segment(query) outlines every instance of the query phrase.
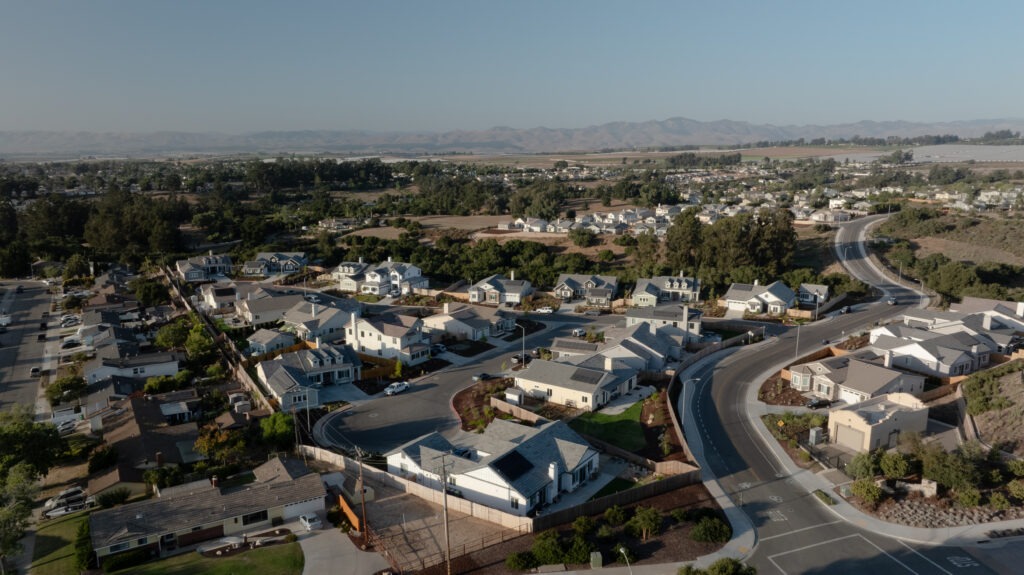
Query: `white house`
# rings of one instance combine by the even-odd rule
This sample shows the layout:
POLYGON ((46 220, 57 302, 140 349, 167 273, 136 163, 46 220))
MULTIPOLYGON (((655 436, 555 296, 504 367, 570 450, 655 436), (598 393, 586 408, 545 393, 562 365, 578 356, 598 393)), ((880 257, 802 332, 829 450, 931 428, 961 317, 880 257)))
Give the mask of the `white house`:
POLYGON ((361 378, 361 361, 349 347, 323 344, 319 347, 283 354, 272 360, 260 362, 257 366, 257 374, 261 383, 269 389, 273 398, 277 400, 281 411, 287 412, 292 408, 303 409, 307 407, 314 408, 320 405, 319 391, 323 386, 349 384, 361 378))
POLYGON ((368 318, 355 316, 346 326, 346 341, 359 352, 369 355, 399 360, 406 366, 419 364, 429 359, 429 339, 423 332, 423 322, 420 318, 395 314, 385 314, 368 318))
POLYGON ((171 352, 161 352, 125 357, 98 357, 88 361, 83 368, 83 376, 89 384, 114 376, 145 378, 160 376, 175 376, 179 370, 179 356, 171 352))
POLYGON ((681 272, 678 276, 658 276, 650 278, 638 278, 632 297, 633 306, 642 307, 651 307, 666 302, 699 303, 700 283, 698 279, 684 276, 681 272))
POLYGON ((515 329, 515 316, 498 308, 474 305, 445 303, 440 313, 423 318, 423 330, 433 336, 447 335, 461 340, 466 339, 473 341, 478 341, 482 339, 501 336, 515 329))
POLYGON ((606 307, 610 306, 618 290, 618 278, 614 276, 591 275, 581 274, 560 274, 554 289, 555 296, 560 298, 567 302, 578 299, 585 299, 588 305, 606 307))
POLYGON ((623 361, 597 354, 589 358, 590 362, 588 366, 537 359, 531 362, 527 368, 516 373, 516 385, 532 397, 569 407, 592 411, 600 408, 613 399, 634 389, 637 383, 637 372, 623 361))
POLYGON ((295 338, 292 334, 274 330, 264 329, 260 329, 247 338, 249 345, 248 350, 251 355, 261 355, 289 347, 295 344, 295 338))
POLYGON ((509 304, 515 305, 521 303, 525 297, 534 291, 529 281, 515 279, 515 273, 512 272, 510 280, 501 275, 492 275, 472 285, 469 289, 469 302, 474 303, 482 303, 494 305, 509 304))
POLYGON ((696 343, 700 341, 702 328, 702 311, 685 305, 672 304, 653 307, 630 308, 626 314, 626 327, 631 327, 645 322, 659 331, 663 328, 676 328, 678 334, 684 335, 686 343, 696 343))
POLYGON ((891 367, 892 355, 880 356, 868 351, 855 354, 830 357, 790 367, 792 388, 833 401, 842 401, 848 404, 854 404, 871 398, 890 393, 909 393, 916 396, 923 392, 925 378, 919 375, 902 372, 891 367))
POLYGON ((226 254, 213 255, 212 251, 207 255, 194 257, 183 260, 178 260, 175 265, 177 273, 186 282, 206 281, 217 275, 225 275, 230 273, 232 268, 232 261, 230 256, 226 254))
POLYGON ((387 454, 388 472, 441 490, 441 464, 444 455, 447 490, 470 501, 511 514, 525 516, 540 506, 556 501, 562 493, 571 493, 597 474, 599 467, 599 453, 562 421, 549 422, 535 427, 530 427, 497 418, 480 434, 461 434, 451 442, 436 431, 403 445, 387 454))
MULTIPOLYGON (((345 327, 351 320, 353 313, 337 305, 329 305, 306 301, 301 301, 285 312, 281 318, 284 323, 282 330, 294 333, 298 338, 308 341, 314 341, 319 338, 325 341, 332 341, 344 337, 345 327)), ((355 302, 357 300, 338 300, 355 302)))
POLYGON ((424 277, 420 268, 411 264, 400 262, 394 262, 390 256, 388 260, 374 267, 367 268, 364 272, 365 279, 360 286, 360 293, 384 296, 395 293, 408 294, 414 289, 427 287, 429 283, 428 278, 424 277))
POLYGON ((798 289, 798 298, 801 304, 812 305, 821 305, 827 303, 831 296, 829 286, 821 284, 816 284, 802 283, 798 289))
POLYGON ((258 252, 253 259, 244 263, 242 267, 242 274, 249 276, 266 276, 278 274, 292 274, 300 271, 309 263, 304 252, 258 252))
POLYGON ((922 433, 927 429, 928 409, 920 400, 909 394, 903 393, 892 393, 873 398, 863 402, 831 410, 829 414, 829 437, 832 442, 858 452, 866 452, 878 449, 889 449, 897 446, 901 435, 907 433, 922 433))
POLYGON ((723 298, 724 303, 723 307, 733 310, 739 310, 757 313, 784 314, 796 305, 796 294, 780 280, 764 286, 755 280, 754 284, 733 283, 723 298))
POLYGON ((343 262, 336 267, 330 274, 332 281, 337 282, 337 287, 339 291, 351 293, 359 293, 362 284, 365 280, 365 272, 369 265, 363 262, 362 257, 356 262, 343 262))

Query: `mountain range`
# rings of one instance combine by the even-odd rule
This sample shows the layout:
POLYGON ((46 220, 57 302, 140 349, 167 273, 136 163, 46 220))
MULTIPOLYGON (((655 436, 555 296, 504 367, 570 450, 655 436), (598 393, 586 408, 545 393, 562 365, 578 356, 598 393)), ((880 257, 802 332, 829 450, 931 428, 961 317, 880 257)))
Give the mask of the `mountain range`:
POLYGON ((831 125, 779 126, 728 120, 703 121, 677 117, 659 121, 616 122, 581 128, 523 128, 495 127, 487 130, 428 133, 384 132, 345 130, 272 131, 237 134, 174 132, 169 131, 145 133, 22 131, 0 131, 0 159, 79 157, 83 156, 150 157, 221 154, 244 154, 275 155, 295 153, 357 154, 438 154, 451 153, 518 154, 572 152, 697 145, 730 146, 761 141, 778 141, 799 139, 869 137, 910 137, 929 134, 955 134, 964 138, 977 137, 988 131, 1008 129, 1014 131, 1024 131, 1024 119, 996 119, 927 123, 899 121, 868 121, 831 125))

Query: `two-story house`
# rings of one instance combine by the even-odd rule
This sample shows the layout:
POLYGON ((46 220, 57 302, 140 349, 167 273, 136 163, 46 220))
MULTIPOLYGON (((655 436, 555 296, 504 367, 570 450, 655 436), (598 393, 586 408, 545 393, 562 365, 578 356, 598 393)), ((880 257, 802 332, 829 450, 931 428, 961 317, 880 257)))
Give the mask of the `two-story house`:
POLYGON ((265 276, 280 274, 290 274, 299 272, 309 263, 304 252, 258 252, 253 260, 243 263, 242 274, 249 276, 265 276))
POLYGON ((365 270, 365 278, 360 287, 360 293, 382 296, 411 293, 415 289, 428 287, 429 279, 423 276, 420 268, 408 263, 396 262, 389 256, 388 260, 376 266, 365 270))
POLYGON ((177 261, 175 265, 177 271, 182 280, 189 282, 207 281, 218 275, 226 275, 230 273, 232 268, 232 261, 230 256, 226 254, 213 255, 212 251, 207 255, 194 257, 177 261))
POLYGON ((346 341, 360 353, 375 356, 399 360, 406 366, 419 364, 429 359, 429 337, 423 333, 423 322, 420 318, 396 314, 385 314, 368 318, 355 316, 346 326, 346 341))
POLYGON ((614 276, 575 274, 560 274, 557 281, 554 291, 555 296, 560 298, 567 302, 578 299, 585 299, 587 305, 603 307, 610 307, 613 300, 618 290, 618 278, 614 276))
MULTIPOLYGON (((630 308, 626 314, 626 327, 631 327, 641 323, 647 323, 654 329, 660 331, 664 328, 675 328, 679 334, 683 335, 685 343, 700 343, 702 327, 702 311, 684 304, 680 305, 673 304, 653 307, 630 308)), ((672 333, 671 329, 667 329, 665 333, 672 333)))
POLYGON ((323 344, 318 347, 283 354, 272 360, 260 362, 257 366, 257 376, 277 401, 281 410, 287 412, 293 407, 300 409, 317 407, 321 404, 319 391, 323 386, 349 384, 361 378, 361 362, 349 346, 340 346, 323 344))
POLYGON ((633 305, 639 307, 651 307, 666 302, 699 303, 700 283, 698 279, 684 276, 681 272, 678 276, 657 276, 650 278, 639 278, 632 295, 633 305))
POLYGON ((369 265, 363 262, 362 257, 356 262, 343 262, 331 271, 331 280, 337 283, 337 290, 349 293, 359 293, 361 285, 365 280, 365 272, 369 265))

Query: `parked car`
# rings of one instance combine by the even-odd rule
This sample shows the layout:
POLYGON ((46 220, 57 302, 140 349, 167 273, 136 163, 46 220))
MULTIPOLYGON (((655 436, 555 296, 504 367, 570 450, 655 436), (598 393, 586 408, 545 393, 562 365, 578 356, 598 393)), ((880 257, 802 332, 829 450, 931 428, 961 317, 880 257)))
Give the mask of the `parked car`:
POLYGON ((85 497, 85 491, 83 487, 79 486, 73 486, 63 490, 56 495, 47 500, 44 505, 44 509, 51 509, 59 505, 66 505, 68 500, 85 497))
POLYGON ((19 285, 16 288, 15 293, 20 294, 24 292, 24 290, 23 286, 19 285))
POLYGON ((44 513, 44 518, 54 518, 66 515, 85 509, 86 505, 84 500, 74 504, 56 507, 44 513))
POLYGON ((41 375, 41 368, 39 367, 32 367, 30 371, 30 376, 33 377, 37 377, 41 375))
POLYGON ((60 436, 68 435, 72 433, 76 430, 77 421, 73 420, 68 420, 70 421, 65 421, 58 425, 57 426, 58 431, 60 436))
POLYGON ((548 306, 544 306, 537 309, 536 310, 537 313, 546 314, 550 314, 554 313, 554 309, 552 307, 548 306))
POLYGON ((887 299, 887 304, 890 305, 895 305, 897 304, 897 300, 895 297, 891 296, 887 299))
POLYGON ((431 346, 431 354, 436 355, 447 351, 447 347, 443 344, 438 343, 431 346))
POLYGON ((600 310, 596 309, 589 309, 584 312, 584 315, 591 316, 599 316, 603 313, 600 310))
POLYGON ((314 514, 304 514, 299 517, 300 524, 308 531, 310 531, 322 528, 322 523, 319 517, 314 514))
POLYGON ((851 308, 847 305, 848 306, 844 306, 839 310, 839 314, 847 314, 851 312, 851 308))
POLYGON ((401 381, 392 383, 385 388, 385 395, 390 396, 400 393, 409 389, 410 385, 407 381, 401 381))
POLYGON ((79 341, 75 340, 66 340, 61 344, 61 349, 64 350, 75 348, 80 346, 83 344, 79 341))
POLYGON ((474 374, 472 378, 474 382, 476 382, 491 379, 492 377, 491 375, 485 372, 481 372, 483 373, 474 374))
POLYGON ((528 355, 524 356, 520 354, 516 354, 511 357, 511 361, 512 365, 527 364, 532 361, 532 357, 528 355))
POLYGON ((806 406, 811 409, 816 409, 825 407, 829 407, 831 405, 831 401, 827 399, 823 398, 813 398, 807 401, 806 406))
POLYGON ((47 338, 46 334, 44 333, 39 333, 37 337, 37 341, 41 342, 45 342, 47 338))
POLYGON ((585 335, 587 331, 583 328, 575 328, 571 331, 573 336, 581 337, 585 335))

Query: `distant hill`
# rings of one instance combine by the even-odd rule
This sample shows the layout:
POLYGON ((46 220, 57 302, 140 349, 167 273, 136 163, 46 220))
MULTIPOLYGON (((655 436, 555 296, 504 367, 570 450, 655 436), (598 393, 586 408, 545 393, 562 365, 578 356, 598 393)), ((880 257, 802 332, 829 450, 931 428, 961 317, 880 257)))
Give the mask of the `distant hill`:
POLYGON ((440 133, 416 133, 349 131, 287 131, 238 134, 169 132, 131 133, 0 131, 0 159, 94 156, 154 157, 171 155, 256 153, 261 155, 295 153, 376 154, 385 153, 404 154, 457 152, 494 154, 507 153, 541 153, 695 145, 732 145, 769 140, 866 137, 909 137, 930 134, 955 134, 966 138, 977 137, 988 131, 1005 130, 1024 131, 1024 119, 975 120, 938 123, 917 123, 900 121, 878 122, 871 121, 834 125, 775 126, 728 120, 705 122, 678 117, 664 120, 633 123, 617 122, 582 128, 551 129, 542 127, 526 129, 500 127, 479 131, 455 131, 440 133))

